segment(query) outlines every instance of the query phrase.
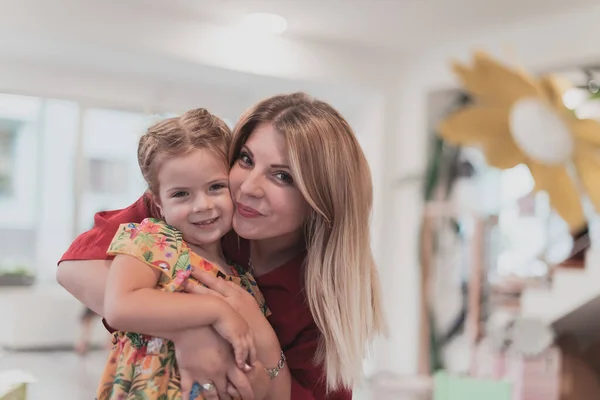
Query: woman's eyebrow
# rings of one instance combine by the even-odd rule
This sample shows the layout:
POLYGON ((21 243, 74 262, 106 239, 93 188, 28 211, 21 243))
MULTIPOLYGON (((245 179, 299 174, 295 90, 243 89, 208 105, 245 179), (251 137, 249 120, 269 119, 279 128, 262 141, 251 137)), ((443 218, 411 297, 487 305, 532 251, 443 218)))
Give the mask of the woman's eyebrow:
POLYGON ((243 145, 241 149, 242 150, 247 151, 250 155, 251 156, 253 157, 254 156, 252 151, 251 151, 247 145, 243 145))
POLYGON ((289 169, 291 168, 287 165, 283 164, 271 164, 272 169, 273 168, 278 168, 289 169))

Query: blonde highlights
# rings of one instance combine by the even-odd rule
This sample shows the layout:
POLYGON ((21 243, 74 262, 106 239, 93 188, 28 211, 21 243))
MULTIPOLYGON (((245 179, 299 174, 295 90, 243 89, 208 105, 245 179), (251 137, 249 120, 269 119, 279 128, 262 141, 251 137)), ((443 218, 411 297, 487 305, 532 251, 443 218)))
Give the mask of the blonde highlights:
POLYGON ((228 150, 231 139, 231 131, 223 121, 206 110, 200 108, 188 111, 179 117, 166 119, 151 126, 139 140, 138 151, 138 162, 143 176, 147 183, 151 192, 156 195, 158 190, 157 171, 161 162, 168 157, 184 155, 196 149, 206 149, 216 152, 226 163, 228 150))
POLYGON ((362 364, 368 344, 376 334, 385 331, 378 274, 371 251, 369 222, 372 203, 372 182, 367 160, 350 126, 340 114, 328 104, 311 98, 302 92, 266 99, 244 114, 234 129, 234 137, 229 156, 230 163, 235 162, 241 148, 258 124, 271 122, 277 131, 285 136, 290 162, 296 185, 310 206, 311 212, 305 223, 305 237, 308 252, 305 267, 305 288, 309 306, 315 322, 322 334, 315 361, 323 364, 328 390, 352 386, 362 372, 362 364))

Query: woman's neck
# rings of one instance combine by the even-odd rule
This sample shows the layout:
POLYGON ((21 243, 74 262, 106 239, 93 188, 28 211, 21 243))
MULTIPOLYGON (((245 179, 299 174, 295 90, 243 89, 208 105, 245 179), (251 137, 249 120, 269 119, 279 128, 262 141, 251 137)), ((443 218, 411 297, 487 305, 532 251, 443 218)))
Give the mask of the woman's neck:
POLYGON ((265 274, 274 270, 299 254, 307 248, 301 231, 297 231, 279 237, 260 240, 250 240, 250 258, 249 263, 255 276, 260 276, 265 274))

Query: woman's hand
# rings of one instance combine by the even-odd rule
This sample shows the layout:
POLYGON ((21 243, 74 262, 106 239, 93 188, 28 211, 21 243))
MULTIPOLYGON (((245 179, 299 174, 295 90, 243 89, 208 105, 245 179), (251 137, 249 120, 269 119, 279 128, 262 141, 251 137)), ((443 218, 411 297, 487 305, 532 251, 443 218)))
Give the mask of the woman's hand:
POLYGON ((185 291, 189 293, 204 294, 211 294, 222 298, 247 321, 254 336, 258 350, 276 351, 278 353, 278 340, 274 331, 262 312, 255 299, 248 291, 232 282, 221 279, 197 269, 193 269, 191 275, 196 279, 207 287, 198 284, 191 280, 187 281, 184 287, 185 291))
MULTIPOLYGON (((202 286, 190 280, 185 288, 188 293, 209 294, 222 298, 234 309, 238 311, 246 320, 254 334, 258 358, 261 362, 254 363, 251 371, 246 370, 247 376, 251 383, 256 399, 269 398, 280 400, 290 398, 291 392, 291 375, 286 365, 282 370, 276 380, 270 381, 264 366, 275 367, 279 363, 281 356, 281 348, 276 334, 262 312, 253 296, 240 286, 197 270, 193 270, 192 276, 208 287, 202 286)), ((228 389, 229 396, 238 397, 243 396, 238 387, 228 389)))
MULTIPOLYGON (((271 383, 268 375, 265 370, 265 366, 259 361, 252 364, 252 369, 245 374, 249 380, 253 390, 254 394, 256 400, 260 400, 265 399, 271 388, 271 383)), ((229 384, 227 390, 229 395, 234 398, 240 398, 241 396, 238 390, 231 384, 229 384)))
MULTIPOLYGON (((175 336, 174 341, 177 361, 181 377, 181 387, 183 399, 188 399, 194 382, 198 382, 200 385, 212 383, 216 388, 202 393, 206 400, 232 400, 228 392, 228 380, 235 388, 242 400, 255 400, 253 389, 245 372, 238 368, 235 362, 230 344, 226 341, 211 327, 202 327, 183 331, 175 336)), ((245 369, 250 372, 250 367, 245 369)))

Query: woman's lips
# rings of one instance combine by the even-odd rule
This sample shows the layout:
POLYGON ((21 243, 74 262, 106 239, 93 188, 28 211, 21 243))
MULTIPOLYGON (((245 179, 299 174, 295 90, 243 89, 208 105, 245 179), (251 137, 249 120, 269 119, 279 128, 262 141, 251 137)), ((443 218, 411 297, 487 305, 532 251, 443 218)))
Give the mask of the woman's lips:
POLYGON ((240 203, 236 203, 237 207, 236 208, 238 213, 242 216, 246 218, 253 218, 261 216, 262 214, 258 211, 250 207, 244 205, 240 203))

